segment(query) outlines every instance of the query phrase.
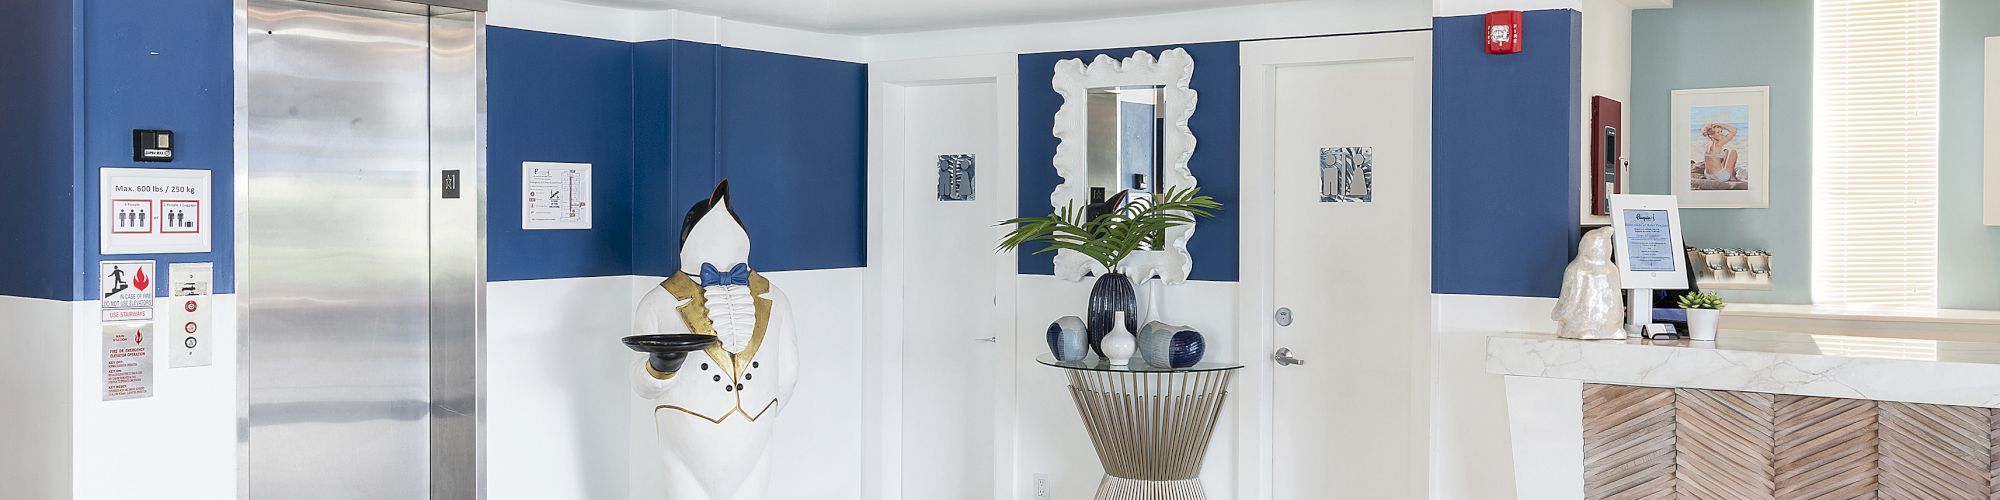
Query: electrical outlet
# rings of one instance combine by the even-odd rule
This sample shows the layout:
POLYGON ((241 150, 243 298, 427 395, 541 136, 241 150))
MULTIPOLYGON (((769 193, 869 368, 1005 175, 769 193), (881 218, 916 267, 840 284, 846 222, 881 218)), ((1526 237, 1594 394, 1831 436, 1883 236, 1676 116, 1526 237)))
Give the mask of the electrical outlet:
POLYGON ((1045 473, 1037 473, 1033 474, 1035 498, 1037 500, 1047 500, 1050 498, 1048 482, 1048 475, 1045 473))

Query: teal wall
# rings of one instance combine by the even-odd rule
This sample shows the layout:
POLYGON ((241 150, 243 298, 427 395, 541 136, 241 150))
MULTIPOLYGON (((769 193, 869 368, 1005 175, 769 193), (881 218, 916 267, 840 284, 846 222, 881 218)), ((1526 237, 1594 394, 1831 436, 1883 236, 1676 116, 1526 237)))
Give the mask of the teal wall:
MULTIPOLYGON (((1771 87, 1770 207, 1766 209, 1684 209, 1688 244, 1693 246, 1763 248, 1776 255, 1774 291, 1723 291, 1725 297, 1745 302, 1810 303, 1811 151, 1813 6, 1812 0, 1677 0, 1673 9, 1635 11, 1633 22, 1633 87, 1627 112, 1631 117, 1631 188, 1635 193, 1669 193, 1669 111, 1671 90, 1758 85, 1771 87)), ((1944 0, 1941 146, 1940 307, 2000 309, 2000 230, 1981 224, 1983 38, 2000 35, 2000 2, 1989 0, 1944 0)))
POLYGON ((1774 291, 1723 291, 1730 300, 1773 303, 1809 303, 1809 296, 1812 68, 1813 0, 1677 0, 1673 9, 1633 11, 1632 98, 1628 104, 1631 171, 1630 188, 1637 193, 1670 194, 1670 91, 1681 89, 1747 86, 1770 86, 1770 178, 1769 209, 1684 209, 1685 242, 1690 246, 1762 248, 1774 253, 1774 291))
POLYGON ((2000 309, 2000 227, 1985 227, 1981 219, 1983 170, 1983 39, 2000 35, 2000 0, 1944 0, 1941 43, 1941 68, 1940 163, 1940 308, 2000 309))

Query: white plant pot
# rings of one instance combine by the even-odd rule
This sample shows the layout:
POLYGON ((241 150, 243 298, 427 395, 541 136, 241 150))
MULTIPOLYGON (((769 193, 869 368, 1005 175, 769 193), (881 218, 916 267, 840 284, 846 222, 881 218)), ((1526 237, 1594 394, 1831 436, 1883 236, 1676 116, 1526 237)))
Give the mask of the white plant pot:
POLYGON ((1714 341, 1716 337, 1720 311, 1713 309, 1686 309, 1688 321, 1689 339, 1696 341, 1714 341))

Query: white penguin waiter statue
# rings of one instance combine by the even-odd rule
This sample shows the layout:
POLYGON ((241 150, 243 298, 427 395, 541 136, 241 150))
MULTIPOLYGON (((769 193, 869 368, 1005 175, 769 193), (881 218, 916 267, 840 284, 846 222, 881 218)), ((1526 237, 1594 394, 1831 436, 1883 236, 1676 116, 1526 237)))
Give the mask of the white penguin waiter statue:
POLYGON ((798 377, 796 340, 789 302, 783 293, 747 265, 751 241, 730 204, 727 180, 723 180, 709 198, 691 207, 681 233, 680 270, 648 293, 638 303, 634 334, 685 333, 718 337, 704 349, 683 354, 643 354, 629 369, 635 391, 653 405, 658 447, 665 464, 663 479, 666 500, 764 500, 768 496, 771 455, 769 448, 775 417, 785 408, 798 377))

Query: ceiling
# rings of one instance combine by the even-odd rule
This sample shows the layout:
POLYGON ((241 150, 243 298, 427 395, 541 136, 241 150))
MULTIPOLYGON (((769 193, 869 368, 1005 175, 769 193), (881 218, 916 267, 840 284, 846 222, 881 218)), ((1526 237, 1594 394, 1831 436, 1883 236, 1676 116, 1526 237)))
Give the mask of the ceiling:
POLYGON ((939 29, 1114 18, 1197 10, 1253 4, 1280 3, 1294 0, 566 0, 577 3, 634 10, 682 10, 753 23, 797 28, 829 33, 867 34, 922 31, 939 29))

